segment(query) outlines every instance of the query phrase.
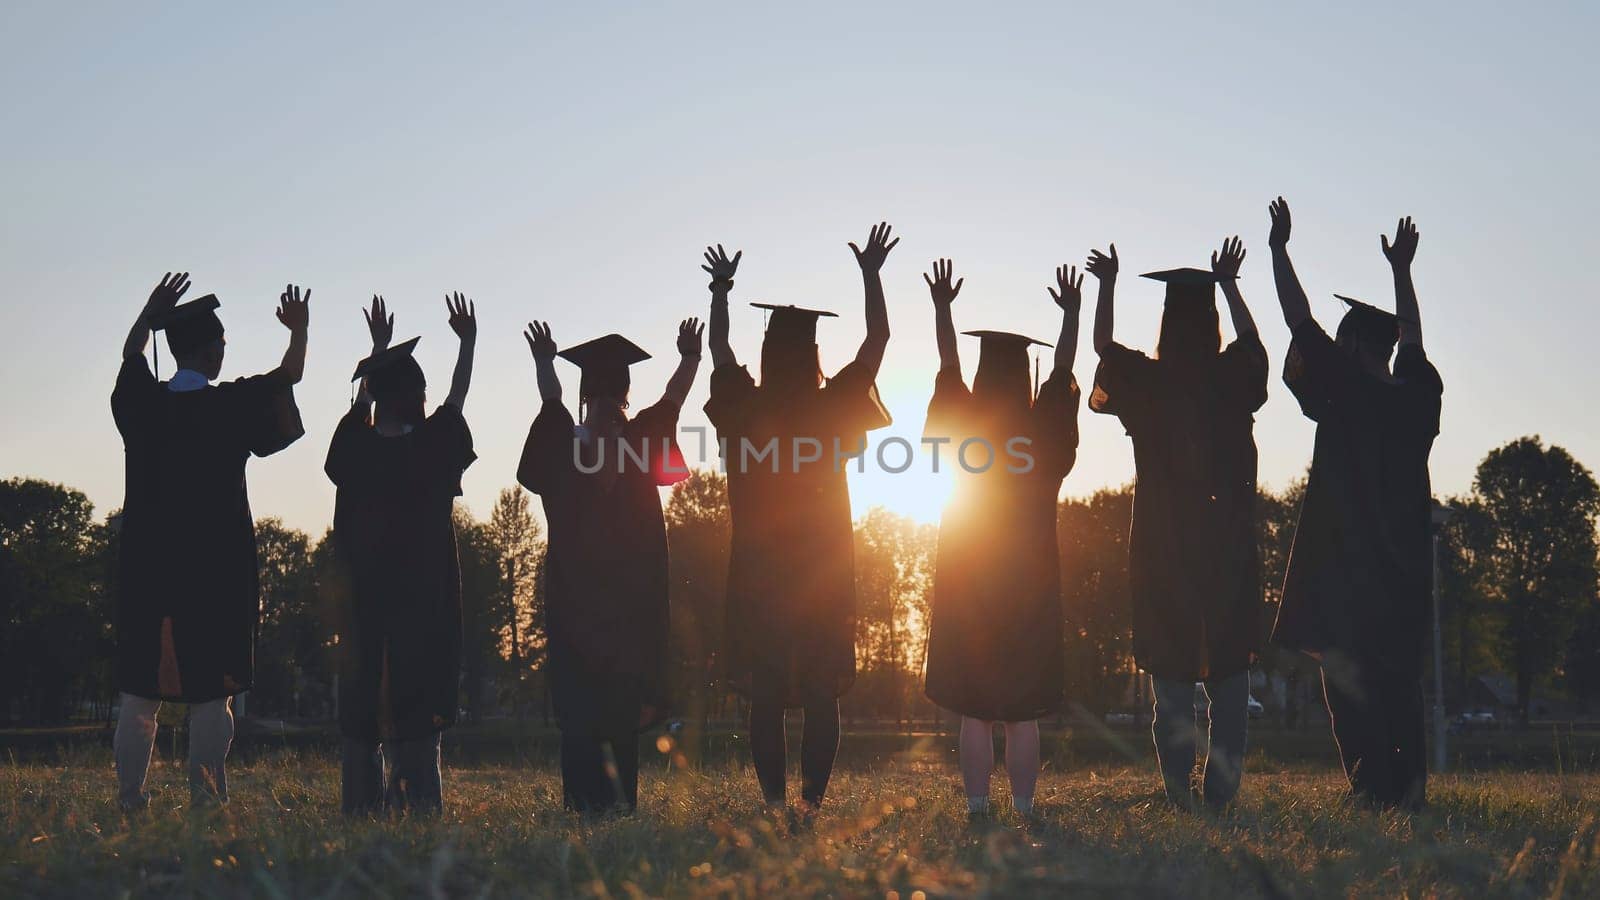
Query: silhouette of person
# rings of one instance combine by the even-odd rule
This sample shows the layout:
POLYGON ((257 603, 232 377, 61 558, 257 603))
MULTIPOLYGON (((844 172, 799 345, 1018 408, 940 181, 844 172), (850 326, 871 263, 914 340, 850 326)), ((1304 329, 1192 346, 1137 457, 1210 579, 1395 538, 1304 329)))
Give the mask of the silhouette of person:
POLYGON ((680 410, 695 377, 701 355, 703 326, 693 318, 681 322, 677 336, 678 364, 659 401, 629 418, 630 366, 651 357, 628 339, 613 333, 559 352, 547 323, 531 323, 525 335, 536 364, 541 409, 529 431, 518 470, 518 482, 541 497, 549 530, 545 588, 550 684, 561 736, 561 767, 565 808, 578 812, 633 811, 638 805, 638 734, 664 721, 670 710, 668 673, 669 613, 668 546, 658 487, 681 482, 689 474, 675 439, 680 410), (566 410, 553 361, 557 354, 580 367, 580 424, 566 410))
POLYGON ((1045 342, 996 330, 965 332, 980 338, 980 358, 971 390, 963 380, 951 307, 965 279, 952 283, 952 262, 935 261, 933 279, 925 275, 933 299, 940 363, 923 439, 954 454, 945 464, 957 467, 955 493, 942 516, 936 557, 925 684, 928 699, 961 715, 960 761, 970 814, 987 813, 989 784, 994 766, 993 723, 1004 723, 1006 764, 1017 812, 1030 815, 1040 763, 1038 719, 1060 707, 1064 678, 1061 592, 1056 504, 1061 482, 1076 461, 1079 388, 1071 370, 1077 345, 1082 276, 1068 266, 1057 269, 1058 288, 1049 291, 1063 313, 1052 373, 1034 396, 1029 379, 1028 347, 1045 342))
POLYGON ((1167 798, 1182 809, 1195 803, 1191 779, 1198 755, 1204 757, 1201 798, 1214 809, 1232 802, 1241 780, 1246 738, 1250 664, 1259 653, 1261 588, 1255 514, 1257 451, 1253 436, 1253 414, 1265 403, 1268 359, 1236 280, 1245 252, 1236 236, 1212 256, 1211 269, 1184 268, 1145 274, 1165 284, 1165 298, 1155 359, 1113 340, 1114 292, 1119 262, 1113 245, 1109 256, 1094 251, 1086 266, 1100 281, 1093 342, 1100 357, 1089 405, 1094 412, 1117 416, 1133 442, 1136 477, 1129 555, 1134 657, 1153 682, 1153 736, 1167 798), (1236 340, 1222 348, 1215 294, 1219 283, 1229 308, 1236 340), (1195 685, 1202 682, 1210 704, 1205 735, 1196 724, 1195 685))
POLYGON ((1291 229, 1290 209, 1281 196, 1270 205, 1273 264, 1279 302, 1293 336, 1283 375, 1306 417, 1317 423, 1312 463, 1272 640, 1320 660, 1333 732, 1354 796, 1380 806, 1420 807, 1425 799, 1426 769, 1421 668, 1431 589, 1429 453, 1439 427, 1443 382, 1423 351, 1418 303, 1410 270, 1419 236, 1409 217, 1399 221, 1392 245, 1385 235, 1380 244, 1391 265, 1396 293, 1396 315, 1346 297, 1349 307, 1331 340, 1314 319, 1286 249, 1291 229))
POLYGON ((126 486, 116 610, 116 674, 121 706, 113 744, 122 807, 133 811, 148 805, 145 781, 156 734, 156 715, 163 700, 190 704, 190 784, 194 799, 228 800, 224 763, 233 735, 231 697, 251 688, 259 605, 255 534, 244 473, 249 456, 265 457, 282 449, 304 434, 292 389, 301 379, 305 359, 310 291, 286 286, 276 314, 291 336, 279 367, 265 374, 214 385, 224 360, 225 340, 215 295, 179 304, 189 285, 188 273, 168 274, 158 283, 128 334, 110 406, 125 446, 126 486), (159 383, 142 356, 151 330, 164 330, 177 368, 170 380, 159 383))
POLYGON ((737 359, 728 341, 728 299, 741 252, 729 259, 721 246, 706 251, 711 294, 710 346, 714 367, 705 412, 726 445, 725 458, 732 523, 723 670, 730 684, 749 698, 751 754, 765 800, 775 807, 786 803, 785 710, 800 707, 805 715, 801 752, 801 801, 813 811, 823 800, 839 745, 839 698, 854 681, 856 619, 853 530, 844 456, 865 451, 865 433, 891 423, 873 384, 890 334, 879 270, 894 244, 887 223, 872 228, 865 250, 851 243, 864 281, 867 333, 854 359, 830 379, 823 379, 816 341, 817 320, 833 313, 757 303, 771 313, 761 349, 759 386, 737 359))
POLYGON ((342 807, 346 814, 372 814, 383 810, 429 814, 442 811, 441 736, 457 719, 462 627, 461 581, 452 509, 465 469, 476 459, 471 432, 462 413, 471 378, 476 342, 475 304, 457 293, 445 297, 450 326, 460 341, 449 394, 434 414, 426 414, 426 378, 412 353, 420 337, 390 347, 394 321, 380 295, 364 313, 372 340, 372 354, 358 364, 352 379, 362 382, 358 396, 333 433, 324 470, 337 489, 333 531, 334 549, 349 591, 339 598, 339 715, 342 738, 342 807))

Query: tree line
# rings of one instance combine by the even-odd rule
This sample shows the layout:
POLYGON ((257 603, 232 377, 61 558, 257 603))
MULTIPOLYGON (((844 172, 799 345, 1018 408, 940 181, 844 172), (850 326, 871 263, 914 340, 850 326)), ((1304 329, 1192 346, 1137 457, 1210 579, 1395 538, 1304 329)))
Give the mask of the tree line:
MULTIPOLYGON (((1442 499, 1455 513, 1439 532, 1439 572, 1447 702, 1463 703, 1477 675, 1503 672, 1515 680, 1517 710, 1525 722, 1538 695, 1558 697, 1580 714, 1600 710, 1600 488, 1591 472, 1562 448, 1533 437, 1515 439, 1484 457, 1469 494, 1442 499)), ((118 515, 98 519, 82 491, 35 479, 0 480, 0 725, 51 724, 108 716, 115 693, 112 670, 118 515)), ((542 577, 546 539, 525 490, 503 489, 485 520, 458 506, 455 514, 463 585, 462 709, 466 719, 547 717, 542 577)), ((876 507, 855 523, 858 680, 842 702, 847 718, 909 724, 937 716, 920 691, 938 528, 876 507)), ((343 583, 327 532, 314 538, 268 517, 257 522, 262 597, 255 683, 245 702, 246 714, 306 720, 329 719, 334 713, 343 583)), ((1132 663, 1127 554, 1131 485, 1059 502, 1067 697, 1092 714, 1123 709, 1144 699, 1132 663)), ((665 508, 669 538, 675 691, 684 715, 719 719, 739 714, 738 700, 723 692, 716 679, 730 535, 726 478, 715 471, 699 471, 672 489, 665 508)), ((1280 492, 1260 491, 1258 501, 1262 645, 1272 625, 1304 487, 1301 479, 1280 492)), ((1314 684, 1317 673, 1309 661, 1268 648, 1258 666, 1295 684, 1314 684)))

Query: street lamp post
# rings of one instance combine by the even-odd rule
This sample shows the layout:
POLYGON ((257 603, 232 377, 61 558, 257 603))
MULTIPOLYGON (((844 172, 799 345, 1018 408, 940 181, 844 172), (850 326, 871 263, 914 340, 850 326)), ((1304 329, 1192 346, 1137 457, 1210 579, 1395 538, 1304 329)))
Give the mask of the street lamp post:
POLYGON ((1432 505, 1432 595, 1434 694, 1434 701, 1432 710, 1434 746, 1434 772, 1441 773, 1445 772, 1447 762, 1442 650, 1442 630, 1440 618, 1440 576, 1439 549, 1440 531, 1448 522, 1455 511, 1435 500, 1432 505))

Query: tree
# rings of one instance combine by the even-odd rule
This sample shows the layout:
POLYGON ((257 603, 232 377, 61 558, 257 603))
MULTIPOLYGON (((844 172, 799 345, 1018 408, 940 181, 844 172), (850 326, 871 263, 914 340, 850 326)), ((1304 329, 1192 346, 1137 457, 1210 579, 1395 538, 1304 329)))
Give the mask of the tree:
POLYGON ((731 538, 731 516, 728 501, 726 476, 713 470, 697 470, 673 487, 664 511, 669 545, 669 594, 673 660, 680 700, 691 713, 698 711, 703 718, 709 715, 712 704, 707 692, 715 677, 714 667, 724 639, 726 586, 731 538))
POLYGON ((1087 499, 1069 499, 1059 503, 1057 533, 1061 556, 1066 642, 1067 696, 1097 712, 1120 706, 1123 690, 1134 673, 1131 648, 1131 598, 1128 567, 1128 537, 1131 524, 1133 488, 1129 486, 1097 491, 1087 499))
POLYGON ((334 631, 331 621, 322 614, 309 537, 303 532, 285 527, 277 518, 264 518, 255 522, 260 591, 260 626, 256 647, 255 683, 249 699, 250 710, 294 717, 330 714, 333 707, 332 688, 333 665, 329 651, 334 631))
POLYGON ((93 522, 93 506, 83 493, 58 484, 32 479, 0 480, 0 721, 59 722, 69 717, 84 699, 101 695, 106 669, 97 663, 108 646, 112 616, 101 565, 108 537, 107 530, 93 522))
POLYGON ((494 554, 498 578, 493 604, 501 619, 502 655, 509 667, 510 683, 501 685, 513 691, 512 703, 515 707, 533 702, 530 673, 542 670, 546 639, 543 620, 542 575, 545 546, 542 527, 530 511, 529 496, 519 485, 499 492, 484 533, 494 554))
POLYGON ((1534 682, 1549 674, 1563 658, 1574 626, 1586 604, 1594 602, 1597 580, 1596 516, 1600 514, 1600 489, 1591 473, 1560 446, 1546 447, 1537 436, 1521 438, 1490 452, 1477 468, 1475 497, 1488 521, 1483 546, 1475 551, 1485 556, 1486 594, 1503 615, 1500 647, 1515 671, 1519 717, 1526 724, 1534 682))

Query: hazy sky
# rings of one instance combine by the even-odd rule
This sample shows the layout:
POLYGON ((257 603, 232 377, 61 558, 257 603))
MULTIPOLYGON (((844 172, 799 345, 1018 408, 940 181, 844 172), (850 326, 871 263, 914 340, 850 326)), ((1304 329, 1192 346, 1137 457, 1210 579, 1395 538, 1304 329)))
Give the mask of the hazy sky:
MULTIPOLYGON (((657 355, 634 371, 635 404, 653 401, 672 367, 675 321, 707 310, 699 251, 708 241, 742 249, 732 336, 742 362, 756 360, 762 318, 749 299, 828 307, 842 314, 819 329, 828 371, 851 358, 863 334, 859 272, 846 245, 886 218, 904 238, 883 269, 893 333, 879 384, 901 435, 918 435, 936 367, 930 304, 920 276, 935 256, 950 255, 967 282, 955 310, 958 327, 1014 329, 1053 339, 1059 316, 1044 290, 1054 266, 1116 240, 1123 261, 1117 337, 1136 347, 1153 345, 1162 291, 1136 272, 1204 262, 1225 234, 1242 234, 1249 252, 1241 281, 1273 360, 1271 396, 1256 425, 1263 481, 1277 488, 1305 469, 1313 431, 1278 378, 1287 336, 1272 293, 1265 206, 1279 192, 1294 206, 1293 252, 1317 316, 1332 326, 1336 291, 1393 304, 1378 234, 1411 213, 1423 235, 1415 267, 1429 351, 1446 381, 1443 424, 1431 467, 1440 493, 1462 492, 1487 449, 1533 432, 1600 466, 1600 418, 1580 397, 1600 375, 1594 337, 1600 325, 1589 268, 1600 254, 1594 5, 1510 4, 1235 5, 1222 12, 1126 5, 850 4, 605 6, 370 5, 76 4, 8 2, 0 10, 0 157, 3 175, 0 475, 38 476, 84 488, 103 513, 122 502, 122 450, 107 405, 123 336, 155 280, 170 268, 192 271, 195 294, 217 292, 230 336, 225 378, 273 367, 287 338, 271 311, 285 281, 313 288, 310 358, 298 395, 308 432, 295 446, 249 468, 254 510, 318 532, 331 520, 333 490, 320 469, 329 437, 349 398, 348 374, 368 346, 359 306, 380 291, 397 314, 397 339, 420 333, 433 402, 443 399, 455 348, 441 297, 456 288, 476 299, 481 325, 476 378, 466 410, 480 458, 465 476, 466 502, 481 516, 508 484, 538 397, 520 324, 547 318, 562 345, 620 330, 657 355)), ((1131 447, 1114 419, 1083 413, 1080 459, 1064 490, 1077 495, 1132 478, 1131 447)), ((878 502, 928 520, 937 514, 938 486, 925 477, 851 476, 858 511, 878 502)), ((1077 376, 1091 379, 1089 278, 1077 376)), ((683 421, 703 425, 704 369, 683 421)), ((576 369, 559 364, 573 399, 576 369)), ((970 374, 977 342, 962 339, 970 374)))

